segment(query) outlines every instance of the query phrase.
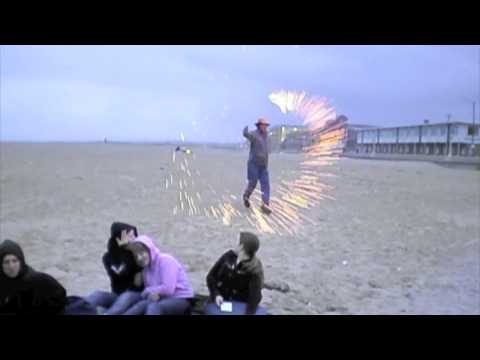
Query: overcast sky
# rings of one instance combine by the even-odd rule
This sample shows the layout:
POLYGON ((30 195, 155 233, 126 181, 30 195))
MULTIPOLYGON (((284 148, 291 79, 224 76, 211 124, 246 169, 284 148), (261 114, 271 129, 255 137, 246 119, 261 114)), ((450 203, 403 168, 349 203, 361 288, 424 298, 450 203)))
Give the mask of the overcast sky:
POLYGON ((254 123, 259 116, 267 116, 273 125, 284 123, 300 124, 301 119, 282 114, 267 98, 270 93, 280 89, 304 91, 311 95, 326 97, 340 114, 345 114, 351 123, 385 126, 420 123, 425 119, 435 122, 445 121, 449 112, 453 120, 472 121, 472 100, 479 101, 479 46, 235 46, 0 46, 0 140, 79 141, 101 140, 105 137, 114 140, 143 141, 179 140, 182 131, 186 141, 203 141, 226 142, 238 141, 243 127, 254 123))

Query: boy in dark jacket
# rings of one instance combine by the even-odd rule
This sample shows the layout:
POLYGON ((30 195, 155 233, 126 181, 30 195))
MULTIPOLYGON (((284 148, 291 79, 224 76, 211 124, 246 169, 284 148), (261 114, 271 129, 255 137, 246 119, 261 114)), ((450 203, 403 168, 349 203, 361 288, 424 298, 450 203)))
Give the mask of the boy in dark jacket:
POLYGON ((259 246, 259 241, 257 236, 248 232, 241 232, 239 244, 236 250, 230 250, 223 254, 210 271, 207 276, 207 284, 210 294, 210 302, 205 309, 205 314, 210 315, 239 315, 243 314, 250 315, 265 315, 266 311, 262 308, 258 306, 262 297, 261 291, 264 277, 262 264, 256 256, 259 246), (227 301, 232 303, 232 312, 227 312, 221 311, 222 304, 227 301))

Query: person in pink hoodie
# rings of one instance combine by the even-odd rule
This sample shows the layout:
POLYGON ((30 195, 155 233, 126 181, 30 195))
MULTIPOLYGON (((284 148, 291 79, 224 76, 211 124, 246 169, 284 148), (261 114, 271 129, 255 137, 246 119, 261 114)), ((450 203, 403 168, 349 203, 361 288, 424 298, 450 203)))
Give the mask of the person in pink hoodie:
POLYGON ((185 270, 183 266, 179 261, 169 254, 161 253, 154 243, 152 239, 144 235, 139 236, 128 245, 128 249, 133 253, 138 266, 142 268, 143 281, 144 289, 141 295, 142 299, 128 310, 124 315, 182 315, 188 313, 194 293, 189 281, 185 270))

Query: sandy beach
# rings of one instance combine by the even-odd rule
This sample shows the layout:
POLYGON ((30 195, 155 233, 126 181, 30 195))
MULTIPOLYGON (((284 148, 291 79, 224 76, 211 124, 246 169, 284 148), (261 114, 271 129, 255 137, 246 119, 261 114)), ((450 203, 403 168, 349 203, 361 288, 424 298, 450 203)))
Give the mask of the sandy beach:
MULTIPOLYGON (((329 193, 335 200, 325 199, 307 213, 316 225, 306 224, 297 235, 260 234, 261 248, 258 254, 264 265, 266 280, 286 282, 292 290, 288 294, 264 289, 262 304, 275 314, 480 314, 480 171, 472 168, 451 168, 425 162, 370 160, 342 158, 323 169, 335 175, 323 180, 335 188, 329 193)), ((109 281, 101 262, 112 221, 123 221, 137 226, 140 233, 152 236, 161 250, 173 254, 185 264, 195 292, 207 294, 205 276, 216 259, 225 251, 236 244, 240 230, 253 230, 251 225, 240 217, 225 226, 221 220, 201 214, 187 215, 172 214, 178 195, 174 188, 165 188, 165 179, 172 171, 172 146, 113 144, 2 144, 0 164, 0 239, 12 239, 22 244, 29 265, 55 277, 67 288, 69 295, 87 295, 95 289, 109 289, 109 281)), ((220 191, 227 189, 238 196, 232 203, 239 212, 245 212, 239 198, 245 187, 247 151, 194 147, 195 167, 202 170, 197 186, 207 184, 220 191)), ((302 154, 271 154, 270 169, 272 189, 282 179, 295 177, 302 154)), ((218 199, 207 198, 212 204, 218 199)))

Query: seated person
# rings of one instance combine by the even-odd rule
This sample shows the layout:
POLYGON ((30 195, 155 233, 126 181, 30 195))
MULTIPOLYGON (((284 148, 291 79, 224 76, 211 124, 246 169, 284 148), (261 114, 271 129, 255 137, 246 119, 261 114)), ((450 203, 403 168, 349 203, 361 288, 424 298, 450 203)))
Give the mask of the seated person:
POLYGON ((111 292, 101 291, 96 291, 87 297, 86 300, 95 307, 107 308, 103 315, 119 315, 125 313, 132 305, 141 300, 141 292, 143 289, 141 274, 142 269, 138 267, 131 252, 127 249, 127 245, 137 237, 138 233, 136 227, 128 224, 118 222, 114 222, 111 226, 110 236, 107 246, 107 251, 102 257, 103 264, 110 279, 111 287, 111 292))
POLYGON ((136 238, 128 247, 133 253, 138 265, 144 269, 142 273, 145 288, 142 293, 142 300, 135 305, 124 314, 128 315, 183 315, 188 313, 191 306, 191 300, 194 294, 183 265, 171 255, 160 252, 153 242, 148 236, 143 235, 136 238))
POLYGON ((23 251, 19 245, 15 242, 10 240, 4 240, 0 245, 0 260, 1 264, 0 275, 0 314, 62 314, 67 304, 67 296, 65 288, 55 279, 50 275, 36 271, 26 264, 23 251))
POLYGON ((240 237, 239 244, 236 250, 230 250, 223 254, 215 264, 207 275, 207 284, 210 294, 210 302, 205 306, 205 315, 267 315, 266 311, 262 308, 258 306, 262 297, 261 291, 264 277, 262 264, 256 256, 259 246, 259 240, 257 236, 248 232, 241 232, 240 237), (222 303, 226 301, 232 302, 232 312, 225 312, 221 310, 222 303))

